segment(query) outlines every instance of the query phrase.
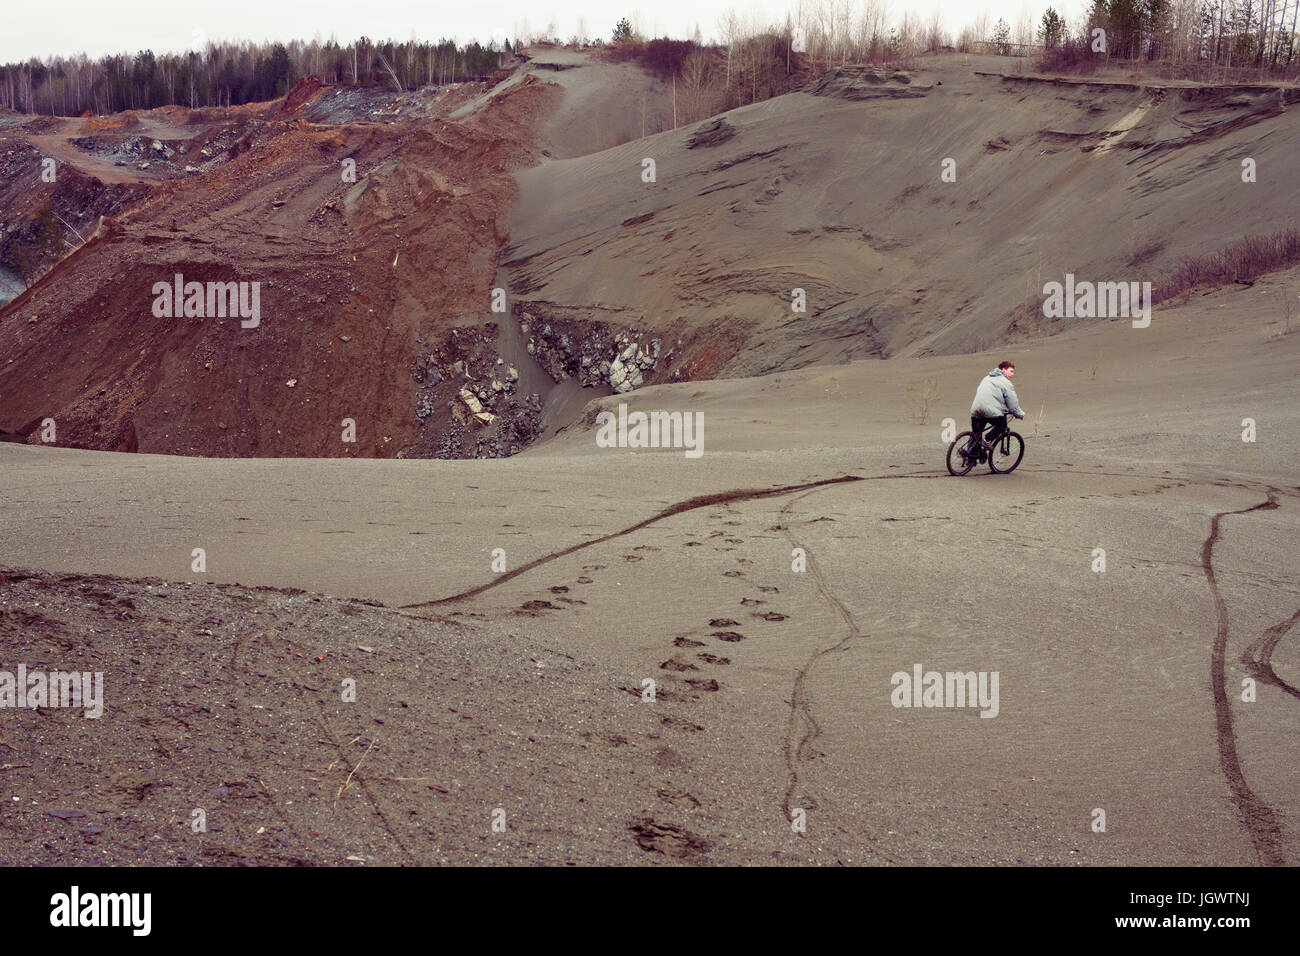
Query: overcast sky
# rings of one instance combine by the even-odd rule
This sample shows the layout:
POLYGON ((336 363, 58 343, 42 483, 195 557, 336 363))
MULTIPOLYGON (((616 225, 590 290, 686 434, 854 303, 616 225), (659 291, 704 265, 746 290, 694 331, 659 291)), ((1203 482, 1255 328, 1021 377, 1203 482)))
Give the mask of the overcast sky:
MULTIPOLYGON (((641 29, 649 34, 689 37, 698 23, 704 36, 716 35, 720 14, 731 8, 743 17, 755 12, 775 21, 796 8, 798 0, 624 0, 531 0, 301 0, 59 0, 55 2, 8 1, 0 23, 0 63, 84 52, 92 56, 150 48, 156 53, 189 49, 195 37, 217 40, 309 40, 316 34, 345 43, 365 34, 372 39, 436 39, 446 36, 465 41, 541 30, 553 21, 562 40, 579 32, 579 19, 585 19, 587 34, 608 39, 617 18, 638 13, 641 29)), ((1082 13, 1082 0, 914 0, 888 0, 893 21, 907 8, 928 17, 937 8, 953 34, 984 9, 1012 23, 1025 11, 1037 21, 1050 4, 1070 18, 1082 13)))

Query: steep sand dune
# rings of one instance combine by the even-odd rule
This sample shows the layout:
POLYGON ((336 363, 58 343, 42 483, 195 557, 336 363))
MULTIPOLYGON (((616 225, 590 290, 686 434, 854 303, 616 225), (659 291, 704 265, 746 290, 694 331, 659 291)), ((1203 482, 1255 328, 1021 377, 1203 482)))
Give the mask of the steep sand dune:
POLYGON ((584 53, 561 48, 539 47, 527 50, 527 61, 506 81, 452 113, 453 119, 470 115, 510 88, 531 78, 557 85, 564 91, 560 106, 547 118, 541 130, 549 146, 544 155, 562 159, 594 153, 672 127, 671 94, 666 85, 652 77, 634 63, 611 63, 584 53))
MULTIPOLYGON (((682 344, 674 361, 657 369, 654 381, 713 375, 720 363, 728 374, 747 374, 844 358, 964 352, 1001 338, 1015 309, 1068 272, 1089 281, 1156 280, 1183 255, 1210 251, 1237 238, 1290 225, 1300 192, 1296 89, 1165 87, 1004 77, 979 72, 954 57, 927 59, 907 75, 848 69, 804 91, 732 111, 721 117, 592 154, 520 170, 521 199, 511 216, 508 261, 514 292, 536 316, 633 325, 682 344), (1256 160, 1259 182, 1242 183, 1242 159, 1256 160), (794 288, 807 293, 807 314, 791 313, 794 288), (956 182, 941 181, 944 159, 955 160, 956 182), (655 182, 642 181, 645 161, 655 162, 655 182)), ((567 96, 582 82, 599 83, 600 71, 575 71, 567 96)))

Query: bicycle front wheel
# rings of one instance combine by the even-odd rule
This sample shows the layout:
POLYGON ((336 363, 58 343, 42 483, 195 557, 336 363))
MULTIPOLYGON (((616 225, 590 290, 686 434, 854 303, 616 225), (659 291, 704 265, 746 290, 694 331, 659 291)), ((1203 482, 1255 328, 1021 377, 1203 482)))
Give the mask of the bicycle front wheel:
POLYGON ((993 473, 1006 474, 1014 470, 1022 460, 1024 452, 1024 439, 1016 432, 1007 432, 997 442, 991 452, 989 460, 990 469, 993 473))
POLYGON ((947 450, 947 468, 952 476, 962 476, 968 473, 974 466, 976 462, 975 456, 967 457, 962 454, 961 450, 971 438, 971 431, 958 434, 947 450))

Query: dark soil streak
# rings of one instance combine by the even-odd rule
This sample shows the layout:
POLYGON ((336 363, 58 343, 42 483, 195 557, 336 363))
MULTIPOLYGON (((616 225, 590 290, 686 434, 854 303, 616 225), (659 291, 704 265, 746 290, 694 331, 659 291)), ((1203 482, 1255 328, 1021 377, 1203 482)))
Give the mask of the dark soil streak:
POLYGON ((1271 659, 1273 652, 1280 641, 1300 620, 1300 610, 1297 610, 1289 619, 1272 626, 1243 653, 1240 659, 1252 676, 1276 687, 1295 697, 1300 699, 1300 690, 1286 682, 1278 676, 1272 666, 1271 659))
POLYGON ((1268 489, 1266 501, 1249 508, 1218 513, 1212 517, 1211 530, 1202 547, 1201 562, 1215 606, 1217 627, 1211 662, 1211 686, 1215 709, 1220 765, 1227 779, 1242 822, 1249 832, 1260 862, 1265 865, 1280 866, 1287 864, 1280 847, 1280 826, 1275 813, 1251 789, 1246 781, 1237 751, 1232 715, 1225 682, 1225 652, 1228 635, 1228 623, 1226 605, 1219 590, 1213 564, 1213 548, 1219 537, 1221 519, 1227 516, 1247 514, 1257 511, 1278 509, 1276 489, 1268 489))
MULTIPOLYGON (((567 556, 589 547, 631 534, 659 521, 689 511, 734 501, 762 499, 829 485, 867 480, 858 476, 844 476, 810 483, 766 489, 742 489, 699 496, 683 500, 642 521, 623 529, 546 555, 500 575, 490 582, 445 598, 401 606, 405 608, 431 607, 473 597, 551 561, 567 556)), ((931 477, 898 475, 889 477, 931 477)))
MULTIPOLYGON (((805 687, 807 675, 823 657, 831 653, 847 650, 852 641, 862 636, 850 611, 832 592, 805 547, 807 568, 824 600, 832 607, 849 632, 835 644, 816 650, 796 673, 789 702, 790 708, 788 727, 783 749, 789 778, 782 802, 783 815, 788 822, 791 818, 792 804, 799 781, 798 765, 808 745, 821 734, 821 729, 813 715, 811 705, 805 687)), ((790 510, 794 504, 817 489, 813 489, 791 499, 781 510, 781 530, 793 548, 802 547, 789 530, 790 510)), ((879 850, 872 850, 894 864, 898 861, 879 850)), ((916 477, 899 475, 881 477, 916 477)))

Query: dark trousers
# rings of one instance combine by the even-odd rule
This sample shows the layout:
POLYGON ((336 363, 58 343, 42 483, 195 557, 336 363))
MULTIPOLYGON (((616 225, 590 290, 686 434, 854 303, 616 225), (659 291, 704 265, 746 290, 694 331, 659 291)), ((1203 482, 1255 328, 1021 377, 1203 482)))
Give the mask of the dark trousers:
POLYGON ((990 418, 977 415, 971 415, 971 422, 972 439, 970 448, 975 448, 980 440, 986 426, 989 426, 989 432, 986 440, 991 443, 1007 428, 1006 415, 990 418))

